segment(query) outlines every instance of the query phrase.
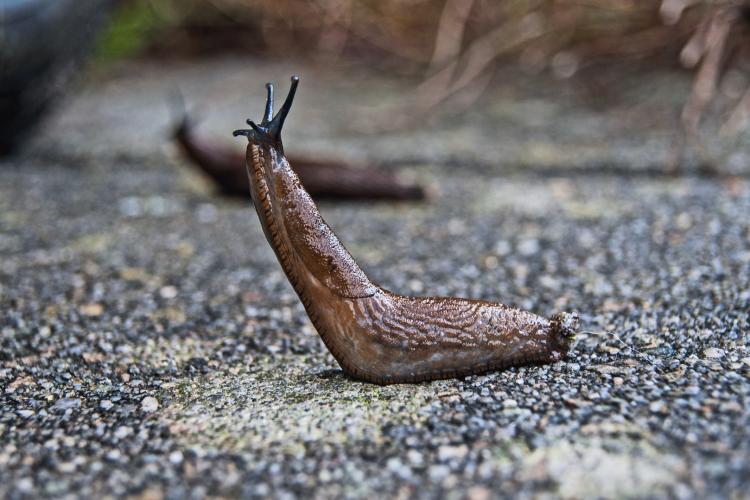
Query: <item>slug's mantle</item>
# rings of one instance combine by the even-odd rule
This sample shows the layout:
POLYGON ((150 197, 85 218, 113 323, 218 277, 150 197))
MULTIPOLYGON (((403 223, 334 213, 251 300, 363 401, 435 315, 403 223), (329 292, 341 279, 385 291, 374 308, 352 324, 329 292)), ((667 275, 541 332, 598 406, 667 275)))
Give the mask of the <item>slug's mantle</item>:
POLYGON ((448 297, 408 297, 394 294, 372 283, 323 219, 314 203, 284 156, 281 133, 300 80, 294 76, 288 96, 278 114, 273 117, 273 85, 267 84, 268 96, 263 119, 259 125, 249 120, 250 129, 234 131, 234 136, 245 135, 249 141, 246 156, 251 195, 265 234, 285 272, 325 344, 345 372, 354 378, 379 384, 416 382, 471 375, 523 364, 555 362, 565 358, 578 325, 576 313, 558 313, 550 319, 494 302, 448 297))

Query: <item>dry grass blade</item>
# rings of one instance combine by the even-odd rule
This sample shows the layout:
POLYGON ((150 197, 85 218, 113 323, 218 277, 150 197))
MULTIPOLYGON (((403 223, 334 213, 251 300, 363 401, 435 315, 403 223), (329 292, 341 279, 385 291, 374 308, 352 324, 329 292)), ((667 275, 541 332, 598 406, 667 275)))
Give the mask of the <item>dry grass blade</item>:
POLYGON ((445 65, 442 69, 419 85, 416 90, 416 97, 417 109, 423 113, 428 111, 458 91, 469 85, 486 70, 493 61, 501 55, 506 54, 532 39, 539 37, 543 32, 542 23, 538 15, 533 13, 521 19, 509 21, 498 27, 476 40, 461 54, 445 65))
POLYGON ((459 55, 461 50, 465 28, 473 5, 473 0, 447 0, 440 19, 437 32, 435 39, 435 45, 429 67, 428 74, 432 74, 445 64, 459 55))
POLYGON ((721 66, 725 53, 726 41, 736 17, 733 9, 719 8, 713 12, 704 37, 702 47, 702 57, 698 71, 695 77, 690 97, 683 110, 682 118, 686 133, 691 137, 697 136, 700 119, 707 105, 715 95, 717 84, 721 71, 721 66))
POLYGON ((318 41, 318 49, 317 53, 324 59, 330 62, 338 59, 342 54, 348 40, 352 22, 353 12, 352 0, 329 0, 326 2, 321 2, 324 12, 322 24, 318 41))

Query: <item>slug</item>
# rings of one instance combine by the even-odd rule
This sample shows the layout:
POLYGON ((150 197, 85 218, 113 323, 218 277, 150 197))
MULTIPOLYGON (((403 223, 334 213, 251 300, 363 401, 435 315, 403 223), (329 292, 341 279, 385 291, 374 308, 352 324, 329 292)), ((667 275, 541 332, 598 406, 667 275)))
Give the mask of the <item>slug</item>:
POLYGON ((295 75, 286 100, 277 114, 273 117, 273 86, 267 83, 268 95, 263 119, 259 125, 247 119, 250 129, 233 131, 234 136, 246 136, 249 142, 246 156, 251 195, 265 235, 312 322, 325 344, 345 373, 356 379, 377 384, 412 383, 479 374, 516 365, 556 362, 566 356, 572 339, 578 328, 578 316, 574 313, 558 313, 549 320, 531 313, 494 302, 447 297, 411 297, 394 294, 371 282, 323 219, 313 201, 284 155, 281 131, 295 95, 299 80, 295 75))
MULTIPOLYGON (((332 159, 319 159, 304 157, 289 158, 297 174, 310 194, 317 199, 418 201, 426 198, 426 191, 421 185, 401 181, 393 172, 373 166, 356 166, 332 159)), ((204 140, 196 134, 187 114, 183 113, 182 118, 174 129, 173 136, 186 158, 196 165, 212 179, 224 195, 246 197, 249 189, 248 177, 243 166, 245 161, 244 155, 204 140)))

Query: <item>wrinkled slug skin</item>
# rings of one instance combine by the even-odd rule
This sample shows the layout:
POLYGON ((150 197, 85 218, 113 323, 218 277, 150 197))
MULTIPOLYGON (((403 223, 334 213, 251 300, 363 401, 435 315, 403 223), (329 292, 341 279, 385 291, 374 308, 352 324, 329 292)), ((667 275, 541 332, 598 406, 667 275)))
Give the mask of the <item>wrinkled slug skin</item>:
POLYGON ((290 90, 279 112, 273 117, 273 85, 267 84, 268 95, 263 120, 258 124, 248 120, 249 129, 234 130, 233 136, 246 136, 249 142, 246 157, 251 195, 264 232, 311 320, 327 347, 346 373, 357 379, 381 384, 424 381, 476 374, 515 365, 558 361, 566 355, 577 327, 578 318, 575 314, 559 313, 550 320, 496 303, 456 298, 421 298, 396 295, 371 283, 323 219, 314 203, 284 156, 281 131, 295 96, 299 78, 293 76, 290 90))
POLYGON ((426 381, 476 374, 520 364, 555 362, 565 357, 578 320, 573 314, 560 313, 551 320, 497 303, 456 298, 420 298, 395 295, 371 283, 323 219, 314 203, 283 155, 281 145, 250 140, 247 150, 247 163, 252 197, 265 234, 314 325, 327 347, 345 372, 355 378, 379 384, 426 381))

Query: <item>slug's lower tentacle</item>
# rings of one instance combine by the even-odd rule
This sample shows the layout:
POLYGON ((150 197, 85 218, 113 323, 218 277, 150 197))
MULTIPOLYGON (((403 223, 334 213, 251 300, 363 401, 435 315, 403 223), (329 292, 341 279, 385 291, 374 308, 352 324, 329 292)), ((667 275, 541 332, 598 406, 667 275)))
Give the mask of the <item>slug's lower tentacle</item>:
POLYGON ((531 313, 492 302, 445 297, 407 297, 393 294, 371 283, 323 219, 314 203, 283 155, 280 135, 283 121, 288 114, 297 80, 293 80, 292 90, 275 118, 242 133, 248 137, 247 162, 252 197, 264 231, 286 274, 327 347, 345 372, 358 379, 380 384, 423 381, 470 375, 522 364, 555 362, 565 357, 579 323, 576 314, 560 313, 549 320, 531 313))

